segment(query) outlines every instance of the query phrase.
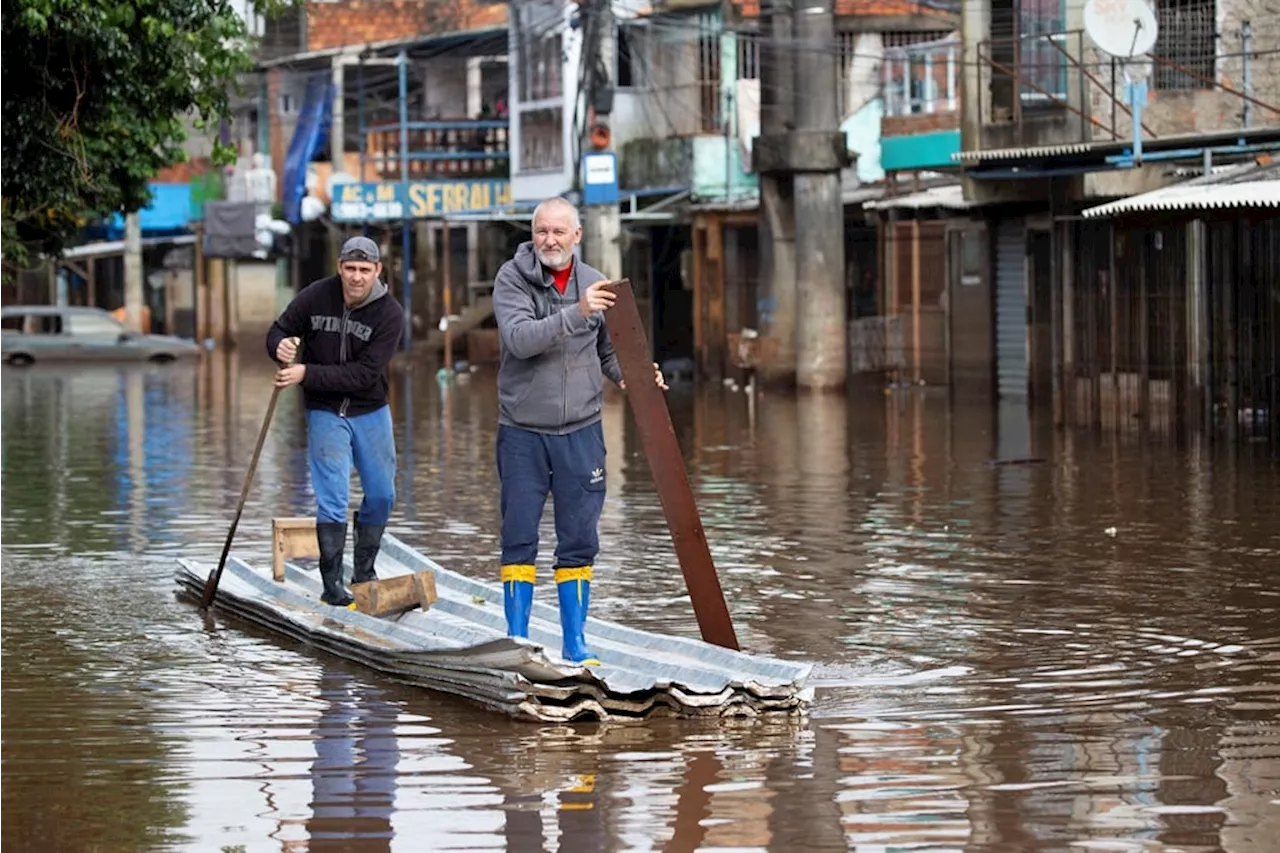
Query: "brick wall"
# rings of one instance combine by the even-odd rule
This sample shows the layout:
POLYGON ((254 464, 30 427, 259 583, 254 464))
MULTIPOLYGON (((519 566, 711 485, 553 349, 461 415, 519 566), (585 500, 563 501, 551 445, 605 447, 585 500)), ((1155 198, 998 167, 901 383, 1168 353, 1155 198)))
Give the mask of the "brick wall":
POLYGON ((188 161, 176 163, 161 170, 151 181, 158 183, 189 183, 196 177, 207 173, 213 168, 208 157, 195 157, 188 161))
POLYGON ((308 51, 401 38, 417 35, 471 29, 488 26, 506 25, 506 5, 482 5, 474 0, 456 0, 450 3, 439 0, 328 0, 308 3, 308 51))
POLYGON ((959 114, 955 110, 904 116, 887 116, 882 119, 882 136, 902 136, 959 129, 959 114))

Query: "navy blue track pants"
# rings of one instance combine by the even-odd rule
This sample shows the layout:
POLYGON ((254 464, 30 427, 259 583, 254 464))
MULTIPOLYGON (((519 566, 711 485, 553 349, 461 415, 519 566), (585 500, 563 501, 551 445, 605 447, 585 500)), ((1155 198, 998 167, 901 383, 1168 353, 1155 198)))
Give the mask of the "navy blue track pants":
POLYGON ((535 565, 539 542, 539 526, 548 493, 552 495, 557 543, 553 568, 571 568, 591 566, 599 550, 598 526, 606 491, 605 459, 606 453, 602 425, 598 422, 566 435, 549 435, 500 424, 496 443, 498 472, 501 485, 501 533, 502 565, 535 565))

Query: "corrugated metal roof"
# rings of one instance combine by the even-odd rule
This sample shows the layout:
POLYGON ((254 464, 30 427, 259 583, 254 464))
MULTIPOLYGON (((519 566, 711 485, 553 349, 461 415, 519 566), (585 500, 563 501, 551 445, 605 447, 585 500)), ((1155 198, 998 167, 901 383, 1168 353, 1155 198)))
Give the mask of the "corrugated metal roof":
MULTIPOLYGON (((544 595, 534 602, 529 641, 506 637, 502 589, 445 569, 387 533, 377 560, 377 574, 384 578, 426 571, 434 572, 439 600, 426 611, 416 610, 386 619, 319 603, 319 575, 287 564, 284 583, 234 557, 227 562, 214 603, 215 608, 423 688, 455 694, 519 718, 546 721, 596 720, 635 723, 654 715, 692 717, 804 713, 813 696, 806 684, 812 665, 732 651, 689 638, 662 635, 595 618, 587 619, 586 635, 590 648, 602 657, 603 665, 586 667, 561 660, 559 612, 544 595)), ((174 577, 183 589, 199 595, 210 568, 184 559, 174 577)))
POLYGON ((1098 218, 1145 211, 1204 210, 1254 208, 1280 208, 1280 179, 1216 186, 1173 186, 1084 210, 1083 217, 1098 218))
POLYGON ((1232 167, 1177 184, 1086 209, 1082 215, 1086 218, 1102 218, 1140 212, 1159 211, 1183 211, 1245 209, 1280 209, 1280 163, 1257 165, 1251 163, 1232 167))
POLYGON ((1028 157, 1047 157, 1086 153, 1096 147, 1096 143, 1087 142, 1040 146, 1029 146, 995 149, 967 150, 952 154, 952 159, 961 162, 978 162, 1028 157))
MULTIPOLYGON (((966 163, 980 163, 1029 159, 1033 160, 1090 154, 1097 156, 1123 153, 1132 148, 1133 140, 1128 138, 1117 138, 1056 144, 961 151, 951 155, 955 161, 966 163)), ((1266 143, 1280 138, 1280 127, 1274 126, 1230 129, 1146 138, 1144 148, 1149 152, 1187 148, 1198 149, 1223 145, 1266 143)))
MULTIPOLYGON (((504 36, 508 33, 508 26, 487 26, 439 33, 419 34, 375 42, 350 44, 306 51, 277 57, 261 61, 256 64, 256 70, 264 70, 276 67, 301 65, 310 63, 325 62, 342 55, 356 57, 365 52, 372 56, 386 56, 402 50, 410 51, 416 48, 434 46, 450 42, 464 43, 471 40, 488 39, 504 36)), ((504 47, 498 53, 506 52, 504 47)))
POLYGON ((921 191, 867 202, 862 206, 866 209, 919 209, 933 207, 961 210, 973 207, 973 203, 964 199, 962 185, 956 184, 928 188, 921 191))

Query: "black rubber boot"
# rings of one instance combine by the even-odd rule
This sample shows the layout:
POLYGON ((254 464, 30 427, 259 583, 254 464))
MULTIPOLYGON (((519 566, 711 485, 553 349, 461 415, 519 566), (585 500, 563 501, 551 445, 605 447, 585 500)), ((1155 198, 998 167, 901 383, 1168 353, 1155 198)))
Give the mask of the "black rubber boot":
POLYGON ((377 580, 375 566, 385 525, 373 525, 360 523, 358 511, 355 515, 355 534, 353 584, 377 580))
POLYGON ((343 584, 343 555, 346 543, 347 525, 344 521, 333 523, 317 523, 316 528, 320 554, 319 563, 323 586, 321 601, 334 606, 345 607, 353 602, 354 598, 343 584))

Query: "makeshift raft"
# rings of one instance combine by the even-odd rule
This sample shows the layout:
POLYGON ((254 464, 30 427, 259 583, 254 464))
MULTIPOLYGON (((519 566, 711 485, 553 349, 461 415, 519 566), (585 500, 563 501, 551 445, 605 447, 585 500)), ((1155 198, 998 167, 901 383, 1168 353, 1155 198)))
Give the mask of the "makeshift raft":
MULTIPOLYGON (((559 608, 535 599, 528 641, 507 637, 501 586, 477 582, 442 567, 387 533, 375 566, 380 579, 428 571, 434 573, 438 600, 425 611, 417 609, 382 619, 321 603, 319 572, 306 572, 286 560, 282 582, 234 557, 228 559, 213 607, 416 686, 460 696, 520 719, 550 722, 588 721, 637 722, 658 716, 701 718, 804 714, 813 694, 805 685, 812 665, 744 654, 690 639, 661 635, 594 618, 587 619, 587 644, 605 663, 588 667, 562 661, 559 608)), ((183 559, 175 576, 182 589, 200 595, 212 567, 183 559)))

